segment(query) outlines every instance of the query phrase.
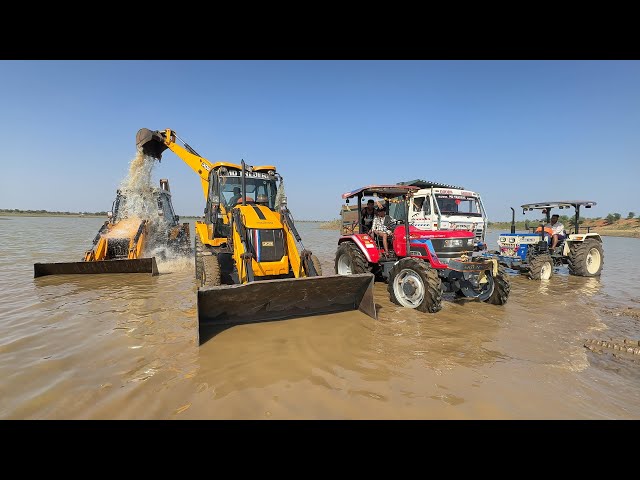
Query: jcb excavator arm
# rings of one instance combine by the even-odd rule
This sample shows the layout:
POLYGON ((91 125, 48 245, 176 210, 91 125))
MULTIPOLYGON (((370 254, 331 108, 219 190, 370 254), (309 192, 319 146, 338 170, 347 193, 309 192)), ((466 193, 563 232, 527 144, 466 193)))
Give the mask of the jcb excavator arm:
POLYGON ((176 142, 177 136, 173 130, 169 129, 152 131, 143 127, 138 132, 136 136, 136 144, 137 148, 142 150, 144 154, 153 157, 160 161, 163 152, 168 148, 186 163, 200 178, 204 196, 206 200, 208 195, 209 185, 209 173, 213 167, 212 163, 198 154, 194 149, 184 142, 184 147, 176 142))

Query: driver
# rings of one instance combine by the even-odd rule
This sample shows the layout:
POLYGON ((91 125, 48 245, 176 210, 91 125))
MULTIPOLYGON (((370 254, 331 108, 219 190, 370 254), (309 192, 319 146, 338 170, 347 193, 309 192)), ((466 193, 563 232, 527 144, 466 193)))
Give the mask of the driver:
POLYGON ((388 238, 392 233, 391 229, 394 225, 394 220, 390 216, 386 214, 386 207, 383 205, 377 209, 371 228, 371 232, 374 236, 382 238, 384 249, 384 256, 389 256, 388 238))
POLYGON ((230 199, 227 206, 231 207, 235 206, 235 205, 241 198, 241 189, 238 187, 234 187, 233 190, 233 195, 230 199))
POLYGON ((552 241, 551 248, 553 251, 559 242, 565 239, 564 231, 565 229, 564 225, 559 221, 559 214, 555 214, 551 216, 551 222, 545 226, 545 230, 550 227, 552 231, 552 241))

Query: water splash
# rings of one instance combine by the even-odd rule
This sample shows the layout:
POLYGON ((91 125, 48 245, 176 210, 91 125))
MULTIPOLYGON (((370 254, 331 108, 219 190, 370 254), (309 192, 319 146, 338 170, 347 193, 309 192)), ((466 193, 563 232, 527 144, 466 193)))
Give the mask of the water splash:
POLYGON ((128 237, 132 236, 142 221, 148 221, 148 238, 142 253, 142 257, 150 257, 154 256, 164 263, 168 261, 170 269, 184 267, 179 261, 177 265, 174 261, 185 257, 178 252, 172 251, 167 245, 172 226, 169 217, 165 215, 159 202, 161 191, 160 187, 152 185, 152 175, 156 162, 154 158, 146 155, 138 149, 135 157, 130 162, 128 175, 120 184, 121 199, 117 218, 118 224, 113 230, 128 237))
POLYGON ((130 162, 128 175, 121 183, 119 189, 126 200, 120 207, 122 210, 120 215, 124 218, 135 218, 141 220, 158 220, 158 212, 157 195, 160 188, 152 186, 152 174, 155 164, 155 160, 151 157, 144 155, 142 151, 138 151, 136 155, 130 162))

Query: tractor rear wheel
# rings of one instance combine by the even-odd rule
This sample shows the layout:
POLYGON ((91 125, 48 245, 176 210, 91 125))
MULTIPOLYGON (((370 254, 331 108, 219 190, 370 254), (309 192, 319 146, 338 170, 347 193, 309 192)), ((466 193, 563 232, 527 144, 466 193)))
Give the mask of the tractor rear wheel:
POLYGON ((591 277, 600 276, 604 262, 604 254, 601 242, 594 238, 588 238, 581 242, 572 242, 570 246, 570 251, 568 257, 568 265, 570 274, 578 276, 591 277))
POLYGON ((510 292, 510 283, 507 274, 505 270, 502 266, 499 266, 497 275, 493 277, 494 283, 494 290, 490 297, 484 302, 496 305, 503 305, 507 302, 510 292))
POLYGON ((529 269, 527 273, 528 278, 534 280, 547 280, 551 278, 553 274, 553 260, 549 254, 542 254, 542 255, 531 256, 529 263, 529 269))
POLYGON ((370 270, 368 262, 365 256, 355 243, 347 241, 340 244, 336 252, 335 263, 335 273, 341 275, 346 275, 368 273, 370 270))
POLYGON ((426 262, 408 257, 400 260, 392 268, 389 276, 388 289, 390 299, 394 304, 424 312, 435 313, 442 309, 442 283, 437 271, 426 262))

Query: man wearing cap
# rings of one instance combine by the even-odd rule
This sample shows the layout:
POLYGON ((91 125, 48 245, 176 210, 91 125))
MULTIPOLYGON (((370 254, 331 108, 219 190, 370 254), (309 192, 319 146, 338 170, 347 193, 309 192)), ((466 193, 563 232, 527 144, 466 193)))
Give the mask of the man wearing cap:
POLYGON ((391 217, 386 214, 386 207, 383 205, 376 210, 376 214, 373 220, 371 231, 376 237, 382 237, 385 254, 387 256, 389 255, 388 242, 388 238, 392 233, 391 227, 393 226, 393 221, 391 217))

